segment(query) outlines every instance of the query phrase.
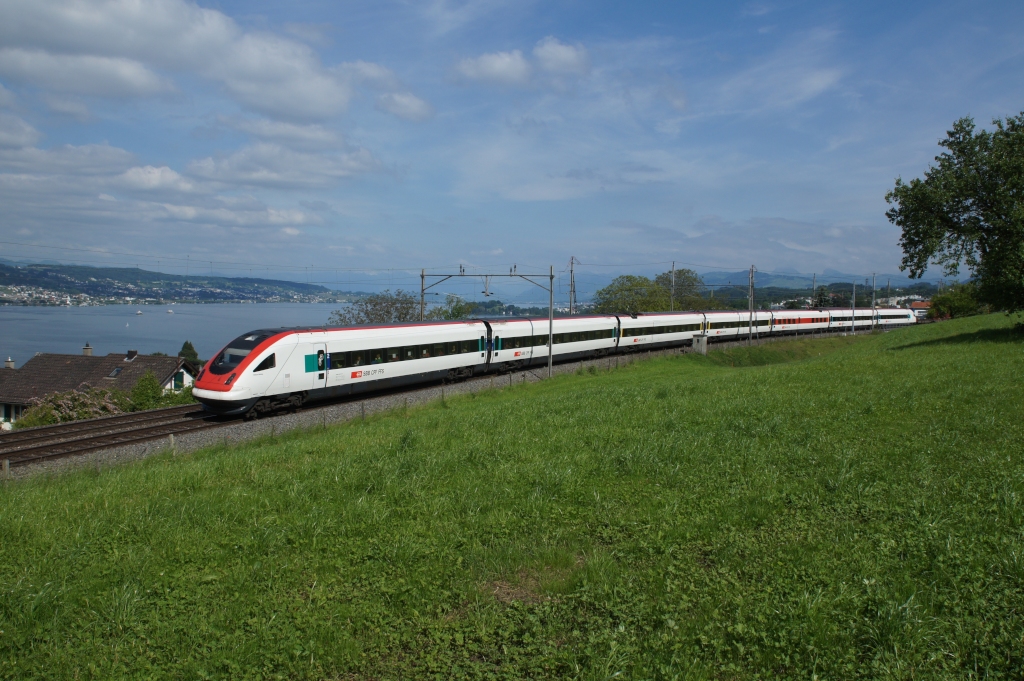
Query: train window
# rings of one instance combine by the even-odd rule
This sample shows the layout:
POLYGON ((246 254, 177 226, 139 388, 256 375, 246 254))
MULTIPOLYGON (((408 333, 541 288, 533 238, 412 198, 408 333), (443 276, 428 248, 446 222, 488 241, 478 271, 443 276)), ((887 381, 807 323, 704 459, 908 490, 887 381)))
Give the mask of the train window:
POLYGON ((386 362, 393 362, 402 361, 402 351, 400 347, 394 347, 392 348, 388 348, 386 352, 386 362))
POLYGON ((329 354, 331 368, 344 368, 348 366, 348 353, 342 352, 335 352, 329 354))
POLYGON ((477 352, 478 341, 472 340, 467 341, 460 341, 459 344, 460 352, 464 353, 477 352))
POLYGON ((441 357, 446 355, 446 345, 442 343, 440 344, 434 344, 433 349, 433 355, 436 357, 441 357))
POLYGON ((417 350, 416 346, 406 346, 402 348, 402 356, 403 360, 412 360, 418 358, 417 350))
POLYGON ((366 364, 365 351, 352 351, 348 353, 348 366, 353 367, 362 366, 366 364))
POLYGON ((459 342, 450 342, 446 344, 446 354, 451 355, 460 354, 460 346, 459 342))
POLYGON ((418 348, 418 358, 428 358, 432 357, 432 345, 419 345, 418 348))
POLYGON ((276 366, 276 353, 272 353, 272 354, 265 358, 254 370, 254 372, 258 372, 277 367, 276 366))

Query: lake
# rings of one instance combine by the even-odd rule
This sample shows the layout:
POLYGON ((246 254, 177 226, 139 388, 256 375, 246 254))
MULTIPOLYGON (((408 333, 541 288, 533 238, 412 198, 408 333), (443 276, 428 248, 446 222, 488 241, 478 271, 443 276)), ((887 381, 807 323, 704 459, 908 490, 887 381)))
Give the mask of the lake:
POLYGON ((0 359, 13 358, 19 367, 37 352, 79 354, 87 341, 97 354, 121 353, 134 349, 145 355, 157 351, 176 356, 185 339, 192 342, 201 358, 209 358, 235 337, 249 330, 286 326, 319 326, 327 321, 332 311, 343 306, 336 303, 313 304, 268 303, 264 304, 189 304, 128 306, 122 305, 83 307, 40 307, 0 306, 0 359))

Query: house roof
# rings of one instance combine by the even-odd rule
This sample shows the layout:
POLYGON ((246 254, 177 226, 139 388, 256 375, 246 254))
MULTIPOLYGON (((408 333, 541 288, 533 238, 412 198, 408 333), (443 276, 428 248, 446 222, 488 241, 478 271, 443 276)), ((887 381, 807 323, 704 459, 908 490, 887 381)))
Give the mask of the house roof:
POLYGON ((923 302, 913 302, 909 305, 911 309, 927 309, 931 307, 931 301, 925 301, 923 302))
POLYGON ((49 394, 84 388, 88 386, 98 388, 115 388, 125 392, 130 391, 146 372, 151 371, 162 385, 182 368, 195 376, 196 370, 180 357, 137 355, 129 362, 125 354, 109 354, 105 356, 93 356, 41 353, 34 356, 21 367, 15 370, 0 370, 0 403, 25 404, 49 394))

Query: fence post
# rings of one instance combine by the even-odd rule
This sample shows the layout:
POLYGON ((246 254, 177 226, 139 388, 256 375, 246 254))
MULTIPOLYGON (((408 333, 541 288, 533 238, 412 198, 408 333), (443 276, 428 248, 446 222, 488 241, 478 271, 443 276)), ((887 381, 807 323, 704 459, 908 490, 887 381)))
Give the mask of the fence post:
POLYGON ((6 482, 10 477, 10 463, 9 459, 4 459, 2 464, 2 468, 3 478, 6 482))
POLYGON ((176 446, 173 432, 172 434, 169 434, 169 447, 172 453, 172 454, 176 453, 176 446))

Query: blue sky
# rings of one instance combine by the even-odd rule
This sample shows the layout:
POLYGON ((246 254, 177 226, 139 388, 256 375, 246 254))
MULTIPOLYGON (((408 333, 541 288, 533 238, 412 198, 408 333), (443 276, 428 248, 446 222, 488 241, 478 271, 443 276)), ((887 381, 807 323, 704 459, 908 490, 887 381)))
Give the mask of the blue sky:
POLYGON ((919 176, 937 151, 936 143, 957 117, 971 114, 980 124, 1024 109, 1024 3, 662 3, 450 1, 422 2, 185 2, 181 0, 0 0, 0 241, 100 250, 110 255, 0 244, 0 256, 147 266, 182 272, 181 260, 216 263, 216 270, 235 274, 227 262, 263 264, 271 274, 290 267, 354 269, 439 267, 562 268, 571 254, 608 272, 668 269, 640 263, 681 262, 739 270, 753 264, 763 271, 895 272, 899 262, 898 232, 884 218, 884 195, 897 176, 919 176))

